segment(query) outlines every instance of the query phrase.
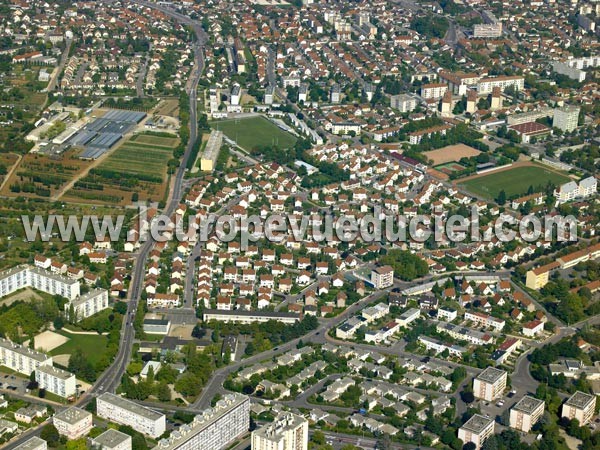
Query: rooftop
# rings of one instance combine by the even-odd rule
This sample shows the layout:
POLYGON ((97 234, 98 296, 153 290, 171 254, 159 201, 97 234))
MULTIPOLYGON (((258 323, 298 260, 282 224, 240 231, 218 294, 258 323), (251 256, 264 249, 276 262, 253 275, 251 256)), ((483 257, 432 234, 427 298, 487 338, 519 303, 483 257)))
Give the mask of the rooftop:
POLYGON ((120 408, 124 409, 132 413, 143 417, 150 420, 157 420, 164 416, 164 415, 155 411, 140 405, 132 401, 128 400, 116 395, 107 392, 99 396, 98 399, 120 408))
POLYGON ((535 398, 530 396, 526 395, 516 404, 513 407, 514 410, 523 412, 529 414, 533 414, 539 407, 544 405, 544 401, 535 398))
POLYGON ((73 407, 56 414, 55 413, 54 420, 59 420, 68 423, 72 425, 77 423, 93 415, 89 412, 79 408, 73 407))
POLYGON ((295 429, 302 425, 307 420, 300 416, 290 413, 285 413, 278 416, 275 421, 255 431, 255 434, 267 439, 272 439, 283 435, 281 434, 286 431, 295 429))
POLYGON ((113 429, 107 429, 107 430, 92 440, 92 443, 101 447, 102 448, 108 447, 109 448, 113 448, 121 444, 126 441, 132 439, 129 435, 113 429))
POLYGON ((565 404, 579 409, 585 409, 591 403, 595 400, 595 396, 579 391, 577 391, 567 400, 565 404))
POLYGON ((503 370, 497 369, 492 367, 488 367, 476 377, 478 380, 493 384, 494 383, 499 380, 504 376, 506 376, 507 372, 503 370))
POLYGON ((461 428, 462 428, 478 435, 491 425, 493 428, 494 420, 492 419, 478 414, 474 414, 461 428))
POLYGON ((28 348, 18 344, 12 342, 2 338, 0 338, 0 348, 3 348, 36 360, 40 362, 44 362, 51 358, 48 355, 28 348))
POLYGON ((45 373, 54 377, 66 380, 74 376, 74 374, 62 369, 53 366, 47 365, 43 365, 35 369, 39 372, 45 373))

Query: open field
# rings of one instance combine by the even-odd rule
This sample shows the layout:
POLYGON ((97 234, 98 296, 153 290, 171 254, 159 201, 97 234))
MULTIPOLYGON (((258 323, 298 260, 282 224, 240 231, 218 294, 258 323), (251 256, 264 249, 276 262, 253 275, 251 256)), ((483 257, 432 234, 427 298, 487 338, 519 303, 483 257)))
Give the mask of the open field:
POLYGON ((473 157, 478 155, 482 152, 474 148, 464 144, 457 144, 455 145, 450 145, 439 149, 428 151, 423 153, 427 158, 433 161, 433 165, 435 166, 451 162, 456 162, 465 157, 473 157))
POLYGON ((290 134, 284 131, 268 120, 260 116, 236 119, 218 121, 211 122, 211 128, 222 131, 226 136, 235 141, 246 150, 251 150, 256 147, 267 146, 273 145, 283 149, 292 147, 296 143, 296 138, 290 134))
MULTIPOLYGON (((34 337, 34 345, 35 349, 40 350, 45 352, 49 352, 63 345, 70 339, 65 336, 48 330, 47 330, 39 334, 34 337)), ((28 345, 30 341, 26 341, 23 345, 28 345)))
POLYGON ((473 176, 457 181, 457 184, 476 195, 494 200, 498 195, 500 191, 504 190, 508 198, 515 196, 525 195, 531 185, 536 192, 544 189, 549 182, 555 185, 559 185, 571 181, 567 175, 537 164, 528 162, 526 163, 517 163, 510 167, 489 173, 473 176))
POLYGON ((124 142, 86 176, 80 180, 65 194, 64 199, 124 205, 131 204, 134 192, 138 194, 140 200, 150 199, 157 202, 162 199, 167 188, 167 163, 173 156, 173 149, 177 144, 177 139, 143 134, 134 137, 124 142))
POLYGON ((23 301, 25 302, 41 300, 42 296, 38 292, 28 287, 27 288, 21 289, 5 297, 0 300, 0 306, 9 306, 18 301, 23 301))
POLYGON ((67 183, 86 169, 92 162, 78 159, 75 151, 71 150, 60 156, 49 156, 33 153, 26 154, 19 162, 4 185, 0 194, 7 196, 24 196, 49 198, 59 192, 67 183))
POLYGON ((178 117, 179 111, 179 103, 178 99, 174 99, 164 99, 159 103, 154 112, 155 114, 165 116, 178 117))
POLYGON ((96 335, 88 335, 70 334, 63 331, 58 332, 58 333, 68 339, 65 343, 57 347, 50 351, 51 356, 57 355, 72 354, 76 349, 80 349, 86 357, 93 365, 105 355, 107 348, 108 339, 106 336, 96 335))

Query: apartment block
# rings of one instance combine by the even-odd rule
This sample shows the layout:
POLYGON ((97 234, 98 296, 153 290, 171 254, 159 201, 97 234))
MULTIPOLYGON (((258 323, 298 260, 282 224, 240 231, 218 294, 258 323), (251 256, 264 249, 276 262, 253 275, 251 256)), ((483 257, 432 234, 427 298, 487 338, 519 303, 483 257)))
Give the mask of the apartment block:
POLYGON ((510 409, 510 427, 526 433, 528 433, 535 424, 540 419, 543 414, 545 405, 544 401, 526 395, 514 406, 510 409))
POLYGON ((80 285, 79 281, 57 274, 50 272, 38 267, 34 267, 27 265, 21 265, 0 273, 0 298, 26 287, 30 287, 52 295, 59 295, 72 301, 80 295, 80 285))
POLYGON ((487 401, 492 401, 501 397, 506 388, 507 378, 507 372, 503 370, 497 369, 492 367, 488 367, 473 379, 473 388, 474 396, 477 398, 483 399, 487 401))
POLYGON ((382 266, 374 269, 371 273, 371 282, 375 288, 379 289, 383 289, 392 286, 393 282, 394 272, 392 266, 382 266))
POLYGON ((595 410, 596 400, 596 396, 579 391, 577 391, 563 404, 561 417, 565 417, 571 420, 576 418, 579 422, 580 426, 583 426, 590 422, 595 410))
POLYGON ((503 91, 509 87, 513 87, 517 90, 522 90, 524 87, 524 77, 520 76, 497 76, 499 77, 488 78, 484 78, 479 81, 477 90, 479 95, 486 95, 492 93, 493 89, 496 87, 503 91))
POLYGON ((52 420, 54 425, 60 434, 67 437, 70 440, 75 440, 87 435, 93 426, 93 417, 91 413, 76 407, 72 407, 59 413, 55 414, 52 420))
POLYGON ((13 450, 47 450, 48 448, 46 441, 36 436, 34 436, 20 445, 13 447, 13 450))
POLYGON ((39 387, 61 397, 66 398, 76 395, 76 379, 75 375, 67 371, 48 365, 42 365, 36 369, 35 374, 36 380, 39 384, 39 387))
POLYGON ((474 414, 458 431, 458 438, 462 440, 464 444, 471 442, 475 445, 477 450, 481 448, 482 444, 494 433, 494 420, 488 417, 483 416, 479 414, 474 414))
POLYGON ((289 413, 282 413, 276 418, 274 422, 252 432, 251 442, 252 446, 252 450, 272 450, 276 449, 295 450, 308 450, 308 422, 304 417, 289 413))
POLYGON ((496 38, 502 35, 503 26, 501 22, 491 24, 475 24, 473 28, 473 36, 476 38, 496 38))
POLYGON ((73 309, 74 316, 73 320, 78 321, 91 316, 109 307, 108 300, 108 291, 104 289, 94 289, 89 292, 73 300, 65 305, 65 313, 70 314, 71 306, 73 309))
POLYGON ((423 99, 435 99, 443 97, 448 90, 448 85, 444 83, 429 83, 431 84, 426 84, 421 87, 420 94, 423 99))
POLYGON ((160 441, 157 447, 163 450, 170 450, 221 449, 226 448, 240 436, 248 431, 250 424, 250 402, 249 397, 239 394, 228 394, 216 403, 215 408, 210 408, 197 415, 191 423, 182 426, 171 434, 169 438, 160 441))
POLYGON ((131 436, 116 430, 108 428, 109 429, 91 440, 91 447, 101 450, 132 450, 132 440, 131 436))
POLYGON ((418 103, 417 99, 409 95, 405 94, 400 94, 398 95, 392 95, 390 98, 390 106, 393 108, 398 110, 403 113, 410 112, 416 108, 418 103))
POLYGON ((134 402, 110 393, 105 393, 97 398, 97 415, 112 422, 130 426, 135 430, 154 438, 161 436, 166 431, 166 419, 165 415, 140 405, 134 402))
POLYGON ((23 374, 29 376, 40 366, 52 366, 52 357, 45 354, 11 342, 7 340, 0 338, 0 365, 4 366, 15 371, 23 374))
POLYGON ((570 132, 576 129, 578 125, 578 121, 579 117, 580 109, 579 107, 571 106, 565 106, 567 107, 557 108, 554 111, 553 123, 553 127, 557 128, 565 132, 570 132))

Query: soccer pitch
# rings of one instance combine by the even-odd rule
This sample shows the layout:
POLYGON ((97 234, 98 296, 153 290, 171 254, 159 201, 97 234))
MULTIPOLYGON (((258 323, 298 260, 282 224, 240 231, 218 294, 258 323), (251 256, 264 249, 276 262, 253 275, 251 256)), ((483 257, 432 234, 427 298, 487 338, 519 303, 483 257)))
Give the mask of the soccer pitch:
POLYGON ((216 121, 211 123, 211 128, 222 131, 229 139, 237 142, 238 145, 249 151, 257 147, 268 146, 274 146, 284 150, 291 147, 296 143, 296 138, 292 135, 282 130, 264 117, 257 116, 247 118, 216 121))

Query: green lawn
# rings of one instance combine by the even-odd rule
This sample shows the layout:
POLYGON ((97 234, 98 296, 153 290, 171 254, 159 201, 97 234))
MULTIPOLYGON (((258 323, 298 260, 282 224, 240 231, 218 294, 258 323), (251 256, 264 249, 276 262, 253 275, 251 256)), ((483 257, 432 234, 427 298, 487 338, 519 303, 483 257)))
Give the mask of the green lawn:
POLYGON ((231 139, 237 142, 239 146, 249 151, 256 147, 273 145, 283 149, 292 147, 295 143, 297 139, 292 135, 284 131, 268 120, 263 117, 258 116, 248 118, 217 121, 211 122, 211 127, 221 131, 231 139))
POLYGON ((495 199, 501 190, 504 190, 508 198, 526 194, 530 186, 533 186, 534 190, 538 192, 544 189, 548 182, 558 185, 568 182, 571 179, 567 176, 545 168, 540 166, 525 166, 494 173, 467 181, 459 185, 474 194, 491 199, 495 199))
POLYGON ((56 348, 50 352, 51 355, 72 354, 78 347, 83 353, 94 366, 106 353, 108 340, 108 336, 94 335, 84 335, 72 334, 62 331, 57 332, 70 339, 62 345, 56 348))

